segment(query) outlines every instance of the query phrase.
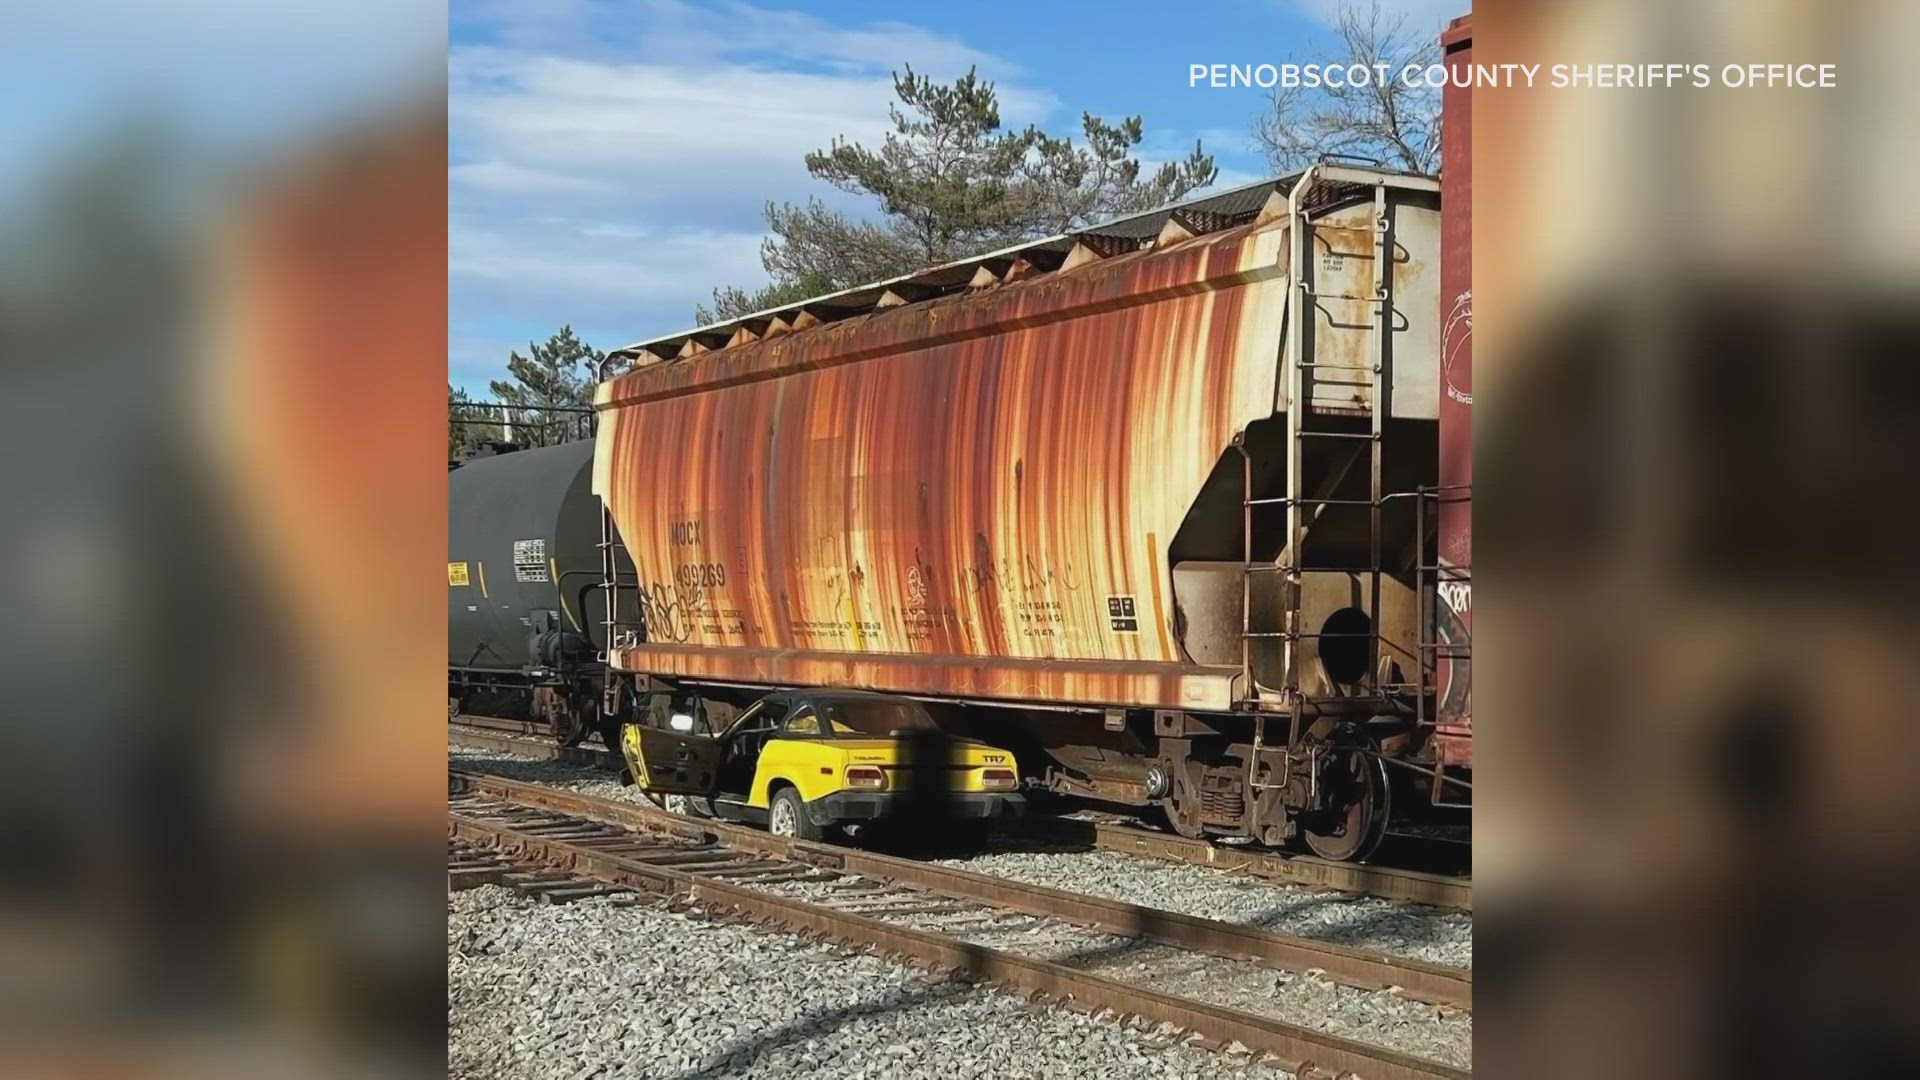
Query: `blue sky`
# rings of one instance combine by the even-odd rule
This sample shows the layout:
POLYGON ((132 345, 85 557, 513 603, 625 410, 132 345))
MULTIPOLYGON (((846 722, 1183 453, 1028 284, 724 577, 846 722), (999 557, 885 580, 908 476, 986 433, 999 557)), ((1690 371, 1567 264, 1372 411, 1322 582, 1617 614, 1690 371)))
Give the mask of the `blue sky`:
MULTIPOLYGON (((1082 110, 1111 119, 1140 113, 1148 133, 1140 155, 1149 161, 1183 155, 1197 136, 1220 163, 1223 187, 1264 174, 1247 129, 1261 101, 1259 91, 1188 89, 1187 63, 1281 61, 1323 38, 1336 0, 1229 0, 1194 6, 1153 2, 795 3, 767 0, 453 0, 449 13, 449 363, 450 380, 479 393, 503 368, 507 353, 570 323, 583 338, 603 350, 687 327, 693 306, 718 285, 763 283, 758 254, 764 203, 817 196, 852 213, 871 212, 865 203, 807 177, 801 158, 839 135, 876 145, 887 128, 891 71, 905 64, 950 79, 974 65, 999 85, 1004 123, 1075 134, 1082 110)), ((1468 0, 1400 0, 1383 4, 1438 28, 1468 0)))

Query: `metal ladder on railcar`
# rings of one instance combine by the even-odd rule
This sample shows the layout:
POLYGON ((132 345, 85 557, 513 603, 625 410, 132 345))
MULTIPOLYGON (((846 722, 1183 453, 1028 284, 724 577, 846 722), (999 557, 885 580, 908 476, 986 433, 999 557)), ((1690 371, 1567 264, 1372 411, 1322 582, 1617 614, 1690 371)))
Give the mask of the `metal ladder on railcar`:
POLYGON ((1252 458, 1240 440, 1235 440, 1243 461, 1242 509, 1243 513, 1242 666, 1246 696, 1242 704, 1254 717, 1253 752, 1248 761, 1248 786, 1252 791, 1284 786, 1285 768, 1280 785, 1260 782, 1260 764, 1270 718, 1287 716, 1286 753, 1291 757, 1300 747, 1303 715, 1312 700, 1301 688, 1303 645, 1329 637, 1367 638, 1367 668, 1361 685, 1375 697, 1389 691, 1381 682, 1382 509, 1389 496, 1383 491, 1382 452, 1388 403, 1393 303, 1391 270, 1393 242, 1385 182, 1373 184, 1373 295, 1320 294, 1313 291, 1311 268, 1312 240, 1305 200, 1316 177, 1317 166, 1308 168, 1289 195, 1290 300, 1283 376, 1286 384, 1285 443, 1287 458, 1285 495, 1273 498, 1253 498, 1252 458), (1365 634, 1308 632, 1302 624, 1304 544, 1309 527, 1328 507, 1366 507, 1369 514, 1369 558, 1366 567, 1325 567, 1366 575, 1369 581, 1369 627, 1365 634), (1353 371, 1352 365, 1319 364, 1303 355, 1315 311, 1322 300, 1371 304, 1374 347, 1370 373, 1369 424, 1366 433, 1315 427, 1312 372, 1323 366, 1353 371), (1343 466, 1332 467, 1325 495, 1304 491, 1305 461, 1311 445, 1359 444, 1360 450, 1343 466), (1257 507, 1282 506, 1286 516, 1280 562, 1255 563, 1252 528, 1257 507), (1259 574, 1283 575, 1281 629, 1253 630, 1254 579, 1259 574), (1279 639, 1285 682, 1278 688, 1263 687, 1257 682, 1252 653, 1254 641, 1279 639), (1331 494, 1361 456, 1365 456, 1370 485, 1368 499, 1338 499, 1331 494), (1278 689, 1277 704, 1262 692, 1278 689))
MULTIPOLYGON (((616 716, 620 710, 619 692, 620 682, 613 668, 614 651, 621 646, 619 599, 622 589, 638 593, 639 585, 637 578, 622 579, 620 555, 627 554, 626 564, 632 567, 632 560, 614 522, 611 512, 603 501, 600 508, 601 532, 599 544, 602 566, 602 591, 604 595, 603 633, 604 648, 600 655, 604 676, 601 709, 603 720, 616 716)), ((635 642, 641 638, 639 631, 635 631, 635 642)))
MULTIPOLYGON (((601 720, 605 723, 620 713, 619 693, 620 681, 613 668, 614 651, 620 644, 619 596, 623 590, 631 591, 637 598, 641 592, 637 574, 626 579, 621 576, 621 556, 626 554, 626 566, 633 567, 633 561, 603 498, 600 502, 600 538, 597 545, 601 558, 602 580, 601 585, 604 601, 602 624, 604 645, 598 655, 602 668, 601 720)), ((608 381, 615 358, 610 354, 600 360, 595 376, 595 386, 608 381)), ((636 623, 635 641, 644 640, 644 622, 636 623)), ((598 438, 598 412, 594 411, 591 435, 598 438)), ((596 445, 596 457, 601 450, 596 445)))

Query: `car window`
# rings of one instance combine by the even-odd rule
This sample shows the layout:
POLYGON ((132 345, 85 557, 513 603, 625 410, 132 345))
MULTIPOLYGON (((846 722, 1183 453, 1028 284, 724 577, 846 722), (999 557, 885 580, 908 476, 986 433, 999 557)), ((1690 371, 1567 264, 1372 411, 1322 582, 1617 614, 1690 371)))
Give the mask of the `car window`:
POLYGON ((812 709, 807 708, 788 718, 784 726, 784 733, 794 735, 819 735, 821 730, 819 717, 812 709))
POLYGON ((872 698, 830 699, 819 704, 837 733, 877 736, 885 736, 920 731, 934 732, 938 730, 925 708, 917 702, 876 697, 872 698))
POLYGON ((756 703, 739 716, 729 730, 729 735, 736 735, 756 729, 767 730, 773 726, 770 716, 764 702, 756 703))
POLYGON ((704 701, 697 696, 656 693, 648 699, 644 721, 644 725, 675 733, 710 737, 713 735, 704 701))

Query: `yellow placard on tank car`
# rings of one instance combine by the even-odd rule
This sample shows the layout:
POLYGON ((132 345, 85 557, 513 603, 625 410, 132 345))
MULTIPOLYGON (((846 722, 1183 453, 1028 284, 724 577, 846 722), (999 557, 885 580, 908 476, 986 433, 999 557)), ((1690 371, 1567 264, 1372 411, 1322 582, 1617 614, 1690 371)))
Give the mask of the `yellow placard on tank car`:
POLYGON ((447 566, 448 582, 450 586, 469 586, 469 570, 467 562, 449 562, 447 566))

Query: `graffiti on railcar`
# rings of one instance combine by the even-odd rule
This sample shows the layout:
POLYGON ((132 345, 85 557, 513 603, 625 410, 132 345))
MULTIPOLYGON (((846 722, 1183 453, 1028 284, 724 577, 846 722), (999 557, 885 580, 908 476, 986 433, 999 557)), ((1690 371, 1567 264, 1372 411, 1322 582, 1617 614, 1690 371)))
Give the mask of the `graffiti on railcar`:
POLYGON ((1469 723, 1471 716, 1471 583, 1465 572, 1443 561, 1435 591, 1436 640, 1439 646, 1437 717, 1440 723, 1452 725, 1469 723))
POLYGON ((1444 353, 1442 363, 1442 377, 1447 397, 1469 407, 1472 403, 1471 374, 1471 352, 1473 319, 1472 294, 1470 288, 1458 294, 1448 312, 1443 331, 1444 353))

